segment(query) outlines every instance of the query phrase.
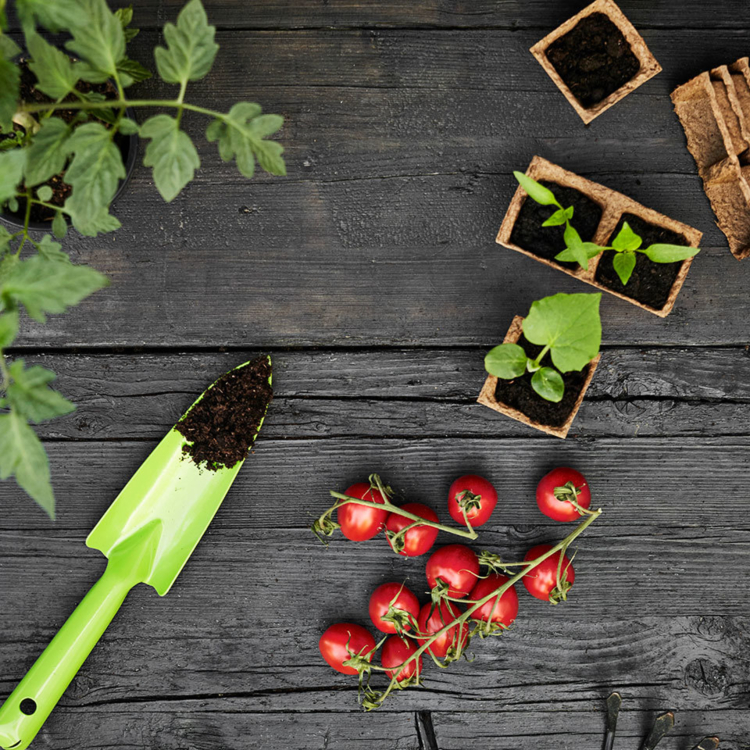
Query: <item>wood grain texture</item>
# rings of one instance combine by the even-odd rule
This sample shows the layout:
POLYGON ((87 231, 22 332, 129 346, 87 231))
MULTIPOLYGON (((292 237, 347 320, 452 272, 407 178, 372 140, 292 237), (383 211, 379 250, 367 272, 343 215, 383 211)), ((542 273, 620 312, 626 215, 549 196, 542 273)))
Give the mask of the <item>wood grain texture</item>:
MULTIPOLYGON (((539 437, 534 432, 475 404, 484 377, 483 350, 462 348, 453 350, 416 348, 366 351, 274 351, 275 398, 262 438, 408 437, 539 437)), ((580 437, 654 437, 743 435, 750 413, 750 357, 745 347, 690 349, 607 348, 572 431, 580 437)), ((39 425, 39 433, 47 439, 68 440, 158 439, 176 422, 198 393, 222 373, 260 353, 249 349, 220 353, 148 354, 22 354, 27 364, 39 364, 59 374, 55 386, 79 407, 72 415, 39 425)))
MULTIPOLYGON (((245 180, 202 139, 206 121, 185 115, 204 167, 180 197, 164 206, 142 166, 115 209, 124 229, 96 240, 69 235, 65 249, 111 276, 114 285, 44 327, 26 322, 13 354, 59 372, 58 388, 80 406, 74 415, 38 427, 50 456, 60 514, 53 526, 12 483, 0 483, 0 698, 9 692, 103 569, 102 557, 84 546, 85 536, 166 430, 214 377, 266 348, 274 354, 276 397, 260 441, 210 529, 168 598, 141 586, 129 599, 34 746, 59 750, 446 750, 576 750, 601 746, 604 698, 614 688, 624 696, 617 746, 637 748, 656 714, 675 709, 678 723, 664 750, 687 750, 706 734, 718 734, 726 750, 750 750, 747 491, 750 403, 748 268, 731 258, 705 197, 667 94, 690 76, 747 54, 750 22, 745 0, 621 1, 621 5, 665 70, 585 129, 527 49, 587 3, 544 0, 424 0, 417 3, 349 0, 204 0, 222 47, 210 79, 189 85, 188 100, 225 111, 237 100, 256 100, 282 115, 289 177, 245 180), (502 638, 475 644, 476 661, 428 671, 427 688, 400 694, 378 714, 361 713, 354 681, 325 667, 315 645, 326 624, 345 619, 362 622, 370 592, 383 580, 405 580, 422 596, 424 561, 395 557, 382 538, 355 545, 337 537, 326 550, 306 527, 330 503, 329 493, 378 470, 407 498, 427 503, 443 515, 448 484, 462 472, 485 473, 501 491, 498 511, 482 531, 481 544, 515 559, 535 543, 561 538, 566 530, 540 514, 533 499, 537 479, 558 464, 582 468, 606 513, 579 542, 576 585, 567 604, 549 608, 522 592, 518 626, 502 638), (516 184, 510 174, 538 154, 705 232, 704 245, 670 318, 663 322, 616 299, 603 300, 604 356, 567 442, 546 438, 473 403, 484 378, 482 356, 533 299, 560 291, 589 291, 582 284, 493 243, 516 184)), ((183 0, 135 0, 136 24, 145 29, 132 45, 132 56, 149 65, 164 22, 174 19, 183 0)), ((151 81, 140 86, 143 96, 172 96, 176 89, 151 81)))
MULTIPOLYGON (((733 529, 741 536, 747 525, 743 522, 746 503, 744 473, 748 469, 750 437, 718 438, 604 438, 561 441, 549 438, 483 438, 443 439, 399 438, 259 439, 254 454, 237 479, 220 517, 222 525, 243 530, 305 528, 332 503, 328 492, 342 489, 376 471, 411 500, 428 503, 444 516, 444 497, 452 480, 464 473, 484 473, 497 485, 504 503, 495 523, 522 529, 548 523, 533 501, 537 481, 555 465, 574 465, 584 470, 600 504, 607 508, 615 537, 619 527, 645 523, 644 539, 662 524, 673 529, 704 529, 709 536, 733 529)), ((157 442, 153 441, 57 442, 47 443, 60 510, 57 522, 53 527, 44 515, 29 506, 27 498, 11 483, 3 484, 3 530, 11 535, 19 530, 86 535, 157 442)))
MULTIPOLYGON (((278 32, 242 32, 220 34, 223 50, 214 78, 190 88, 192 100, 222 109, 250 94, 289 119, 280 139, 289 147, 289 178, 245 181, 232 166, 220 162, 213 145, 198 141, 204 168, 183 194, 167 207, 159 203, 147 170, 140 167, 116 209, 125 226, 117 234, 97 239, 72 238, 66 245, 77 262, 88 262, 112 277, 113 284, 68 315, 54 317, 46 327, 25 326, 19 344, 65 346, 377 345, 402 343, 441 345, 491 344, 513 315, 526 312, 532 299, 557 291, 584 291, 584 287, 554 270, 533 268, 533 261, 497 247, 492 240, 515 187, 510 173, 537 153, 632 196, 646 205, 706 231, 704 245, 672 316, 663 326, 614 299, 604 302, 605 340, 613 344, 745 344, 748 307, 745 276, 727 250, 701 189, 667 96, 672 82, 655 78, 586 130, 526 50, 533 37, 529 32, 479 31, 278 32)), ((680 77, 740 54, 747 44, 743 33, 721 34, 725 48, 719 56, 704 33, 654 31, 648 44, 672 49, 672 74, 680 77)), ((148 82, 144 94, 168 95, 171 88, 148 82)), ((186 127, 198 139, 206 122, 190 118, 186 127)), ((145 34, 136 38, 143 52, 157 37, 145 34)))
MULTIPOLYGON (((499 28, 503 29, 534 28, 550 30, 586 6, 589 0, 575 0, 564 3, 552 3, 542 0, 426 0, 408 5, 395 0, 380 0, 376 3, 359 0, 306 0, 300 3, 293 0, 265 0, 261 2, 243 2, 239 0, 207 0, 204 4, 208 8, 211 20, 224 28, 261 28, 265 29, 350 27, 365 28, 388 27, 445 28, 499 28)), ((621 7, 635 26, 651 28, 669 28, 734 29, 748 25, 743 0, 720 0, 712 6, 714 13, 707 14, 705 5, 699 0, 687 0, 679 6, 656 4, 647 0, 622 0, 621 7)), ((173 20, 184 3, 179 0, 134 0, 137 23, 143 27, 160 26, 166 20, 173 20)), ((111 7, 130 4, 116 0, 111 7)))

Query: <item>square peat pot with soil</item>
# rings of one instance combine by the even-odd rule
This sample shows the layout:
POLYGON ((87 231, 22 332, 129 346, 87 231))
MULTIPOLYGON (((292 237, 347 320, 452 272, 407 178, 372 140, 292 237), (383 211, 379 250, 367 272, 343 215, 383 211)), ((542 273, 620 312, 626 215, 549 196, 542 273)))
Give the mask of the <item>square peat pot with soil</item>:
MULTIPOLYGON (((589 261, 589 269, 584 269, 576 262, 559 261, 554 258, 565 248, 564 226, 541 226, 555 211, 555 206, 541 205, 530 199, 524 189, 519 186, 509 206, 496 239, 497 244, 524 254, 661 317, 665 317, 671 312, 694 258, 668 263, 656 263, 640 252, 636 253, 636 264, 627 285, 623 285, 613 266, 614 252, 606 251, 589 261)), ((703 235, 700 231, 646 207, 625 195, 572 173, 536 155, 525 174, 553 192, 562 206, 574 208, 572 222, 584 242, 593 242, 601 246, 609 245, 626 221, 633 231, 642 238, 642 247, 658 243, 698 247, 703 235)))
MULTIPOLYGON (((488 376, 478 398, 479 403, 538 430, 563 439, 567 436, 596 370, 601 356, 599 353, 583 370, 569 372, 562 375, 565 388, 562 400, 556 403, 541 398, 533 389, 531 383, 532 374, 528 372, 521 376, 512 380, 502 380, 492 375, 488 376)), ((529 356, 536 357, 543 348, 527 341, 523 336, 523 316, 515 316, 505 337, 503 343, 520 343, 529 356)), ((543 366, 550 365, 548 353, 542 361, 543 366)))
POLYGON ((564 23, 533 46, 530 50, 567 99, 584 122, 588 124, 605 111, 662 70, 637 30, 612 0, 596 0, 592 4, 564 23))

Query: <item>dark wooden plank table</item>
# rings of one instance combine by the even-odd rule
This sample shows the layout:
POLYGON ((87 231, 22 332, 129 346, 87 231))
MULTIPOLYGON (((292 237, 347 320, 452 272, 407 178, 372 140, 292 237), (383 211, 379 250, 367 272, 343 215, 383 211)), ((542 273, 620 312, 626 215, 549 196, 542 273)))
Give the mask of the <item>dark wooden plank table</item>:
MULTIPOLYGON (((212 378, 260 350, 274 354, 277 398, 254 454, 174 590, 163 601, 149 588, 135 591, 34 745, 66 750, 227 750, 231 749, 560 750, 600 747, 604 724, 603 700, 613 688, 624 694, 618 747, 635 749, 658 711, 676 710, 677 725, 665 748, 687 750, 705 734, 718 734, 726 750, 750 749, 750 528, 746 474, 750 461, 750 363, 748 337, 750 265, 734 261, 715 223, 667 96, 674 86, 708 67, 732 61, 750 49, 750 11, 745 0, 622 1, 665 71, 586 128, 526 50, 586 3, 555 0, 304 0, 207 0, 222 50, 209 80, 191 86, 193 100, 219 109, 248 98, 284 115, 289 177, 244 180, 199 137, 204 123, 188 119, 204 165, 196 180, 168 207, 159 202, 147 170, 139 168, 116 210, 124 229, 103 238, 67 240, 72 256, 109 274, 114 285, 44 327, 27 324, 14 352, 59 372, 59 388, 80 406, 75 414, 43 426, 59 504, 59 520, 53 525, 9 482, 0 486, 0 695, 10 691, 103 568, 103 559, 83 546, 86 534, 165 431, 212 378), (482 545, 519 557, 531 544, 562 536, 532 502, 536 480, 551 466, 569 463, 585 470, 606 513, 581 541, 576 585, 569 603, 554 609, 523 595, 517 626, 504 637, 475 645, 476 661, 428 671, 426 689, 405 691, 372 715, 357 709, 355 684, 322 664, 316 642, 325 625, 342 618, 365 622, 368 593, 381 581, 409 576, 419 591, 424 560, 406 561, 388 553, 382 539, 356 545, 337 539, 327 551, 307 531, 310 518, 327 506, 327 494, 377 469, 412 498, 442 509, 449 480, 470 470, 487 474, 499 487, 502 504, 481 535, 482 545), (523 168, 537 153, 705 231, 705 241, 672 315, 664 321, 608 296, 603 300, 604 358, 570 436, 565 442, 533 432, 474 403, 482 381, 482 356, 532 300, 557 291, 587 291, 574 280, 494 244, 494 236, 515 186, 510 171, 523 168)), ((180 1, 136 0, 136 56, 146 63, 163 21, 175 18, 180 1)))

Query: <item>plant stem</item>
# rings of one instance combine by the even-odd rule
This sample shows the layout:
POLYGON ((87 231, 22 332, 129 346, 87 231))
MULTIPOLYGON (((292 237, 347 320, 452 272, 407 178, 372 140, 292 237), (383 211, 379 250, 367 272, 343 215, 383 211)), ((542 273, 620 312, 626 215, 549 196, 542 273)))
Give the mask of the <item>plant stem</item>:
POLYGON ((418 660, 436 639, 458 626, 459 627, 469 619, 471 615, 489 601, 496 597, 501 597, 511 587, 546 559, 559 552, 566 550, 575 539, 602 513, 600 508, 579 524, 577 528, 563 540, 535 559, 524 563, 524 569, 512 577, 503 585, 483 598, 478 600, 463 613, 426 639, 422 645, 401 664, 388 669, 394 671, 394 676, 386 690, 379 699, 379 706, 398 684, 396 677, 411 661, 418 660))
POLYGON ((20 254, 26 242, 29 237, 28 232, 28 228, 30 221, 30 217, 32 202, 31 188, 27 188, 26 192, 22 194, 26 200, 26 204, 24 220, 24 225, 22 231, 22 238, 18 248, 15 254, 17 258, 20 254))
POLYGON ((27 104, 22 103, 18 111, 33 113, 59 109, 72 110, 124 109, 130 107, 162 107, 181 108, 214 117, 224 119, 225 115, 219 112, 178 100, 128 100, 122 98, 118 99, 108 100, 100 102, 91 102, 87 101, 66 103, 58 105, 54 103, 27 104))
POLYGON ((550 346, 546 345, 539 354, 533 361, 530 360, 527 367, 530 372, 535 372, 541 368, 541 362, 544 357, 550 350, 550 346))
POLYGON ((5 391, 10 383, 10 375, 5 358, 4 352, 0 348, 0 373, 2 376, 2 382, 0 385, 0 390, 5 391))
POLYGON ((328 516, 336 509, 348 503, 354 503, 383 510, 384 509, 415 521, 420 525, 429 526, 445 532, 471 539, 476 539, 478 535, 476 531, 472 528, 464 530, 448 526, 435 522, 429 520, 405 510, 391 503, 387 500, 383 503, 374 502, 348 496, 342 493, 331 491, 331 496, 341 501, 337 503, 326 511, 322 516, 328 516))

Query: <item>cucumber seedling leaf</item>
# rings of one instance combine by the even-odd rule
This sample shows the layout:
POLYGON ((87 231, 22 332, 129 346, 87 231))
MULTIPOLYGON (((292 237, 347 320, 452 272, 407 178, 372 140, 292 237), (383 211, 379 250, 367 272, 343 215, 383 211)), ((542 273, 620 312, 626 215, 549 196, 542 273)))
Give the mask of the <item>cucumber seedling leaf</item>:
POLYGON ((536 393, 546 400, 557 403, 562 400, 564 393, 564 382, 562 377, 558 371, 553 368, 547 367, 543 367, 534 373, 531 380, 531 384, 536 393))
POLYGON ((566 294, 560 293, 532 303, 529 313, 523 323, 524 335, 531 343, 548 348, 554 365, 563 373, 575 370, 580 371, 595 357, 599 350, 601 342, 601 324, 599 312, 601 294, 566 294))
POLYGON ((525 373, 528 359, 523 349, 520 345, 511 343, 505 343, 491 349, 485 357, 485 367, 487 372, 496 377, 503 379, 511 379, 519 377, 525 373))

